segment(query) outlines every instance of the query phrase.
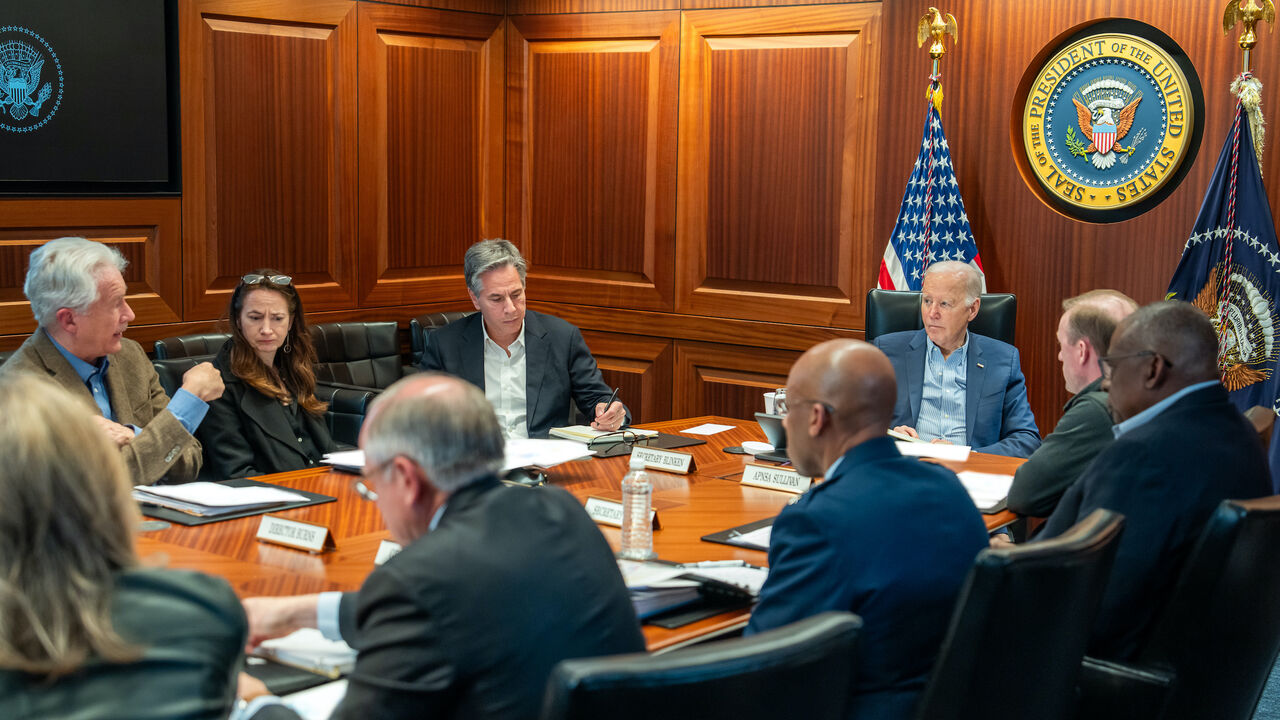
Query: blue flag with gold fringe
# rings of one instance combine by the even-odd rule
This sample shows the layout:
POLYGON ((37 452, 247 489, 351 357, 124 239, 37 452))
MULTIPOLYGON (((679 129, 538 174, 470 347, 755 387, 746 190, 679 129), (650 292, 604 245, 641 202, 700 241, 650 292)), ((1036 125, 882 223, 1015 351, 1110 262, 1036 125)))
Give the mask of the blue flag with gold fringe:
MULTIPOLYGON (((1222 150, 1192 232, 1169 285, 1169 298, 1192 302, 1211 318, 1219 335, 1219 363, 1223 383, 1237 407, 1243 410, 1259 405, 1280 413, 1280 378, 1277 374, 1278 322, 1275 300, 1280 293, 1280 250, 1250 128, 1249 117, 1243 105, 1238 103, 1234 122, 1222 150)), ((1280 460, 1276 457, 1280 441, 1275 435, 1271 443, 1273 486, 1280 493, 1280 460)))

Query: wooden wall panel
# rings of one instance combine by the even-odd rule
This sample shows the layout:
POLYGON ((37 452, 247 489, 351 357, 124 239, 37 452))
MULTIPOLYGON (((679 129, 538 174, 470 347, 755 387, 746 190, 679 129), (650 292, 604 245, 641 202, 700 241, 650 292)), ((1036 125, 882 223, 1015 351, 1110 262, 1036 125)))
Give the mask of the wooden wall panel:
POLYGON ((180 36, 184 206, 184 246, 190 249, 184 268, 187 319, 216 317, 225 311, 226 300, 241 273, 266 265, 292 275, 310 310, 355 306, 356 182, 356 66, 355 3, 343 0, 257 2, 253 0, 194 0, 181 5, 180 36))
POLYGON ((418 7, 492 14, 501 16, 505 12, 506 0, 395 0, 390 4, 414 6, 418 7))
POLYGON ((359 15, 360 115, 360 285, 363 305, 387 305, 455 299, 462 290, 461 263, 466 247, 483 238, 502 236, 503 29, 501 17, 362 3, 359 15))
POLYGON ((851 327, 862 319, 863 278, 874 277, 872 263, 883 248, 876 249, 870 231, 877 186, 868 180, 875 165, 879 54, 877 35, 880 4, 683 12, 677 254, 677 306, 678 312, 851 327))
POLYGON ((790 367, 801 353, 757 348, 747 349, 741 346, 683 341, 676 342, 674 394, 672 416, 676 418, 711 414, 746 419, 754 418, 754 413, 764 409, 762 393, 784 386, 790 367))
POLYGON ((672 308, 678 13, 625 13, 621 14, 513 17, 507 55, 509 60, 507 199, 508 232, 531 262, 530 288, 540 299, 660 310, 672 308))
POLYGON ((658 421, 671 418, 671 407, 674 349, 672 341, 664 339, 585 330, 583 336, 601 371, 606 384, 619 389, 619 396, 632 412, 633 423, 658 421))
MULTIPOLYGON (((128 287, 127 300, 137 316, 134 324, 174 322, 180 318, 182 253, 180 229, 180 200, 176 198, 136 199, 13 200, 0 203, 3 224, 0 228, 0 334, 29 334, 37 327, 22 290, 31 252, 48 240, 68 236, 86 237, 117 247, 130 263, 123 274, 128 287)), ((20 339, 16 338, 3 347, 20 345, 20 339)))
POLYGON ((681 0, 506 0, 508 15, 572 13, 592 13, 667 10, 680 10, 681 0))
MULTIPOLYGON (((1189 234, 1234 113, 1234 100, 1227 87, 1241 67, 1236 32, 1224 37, 1220 22, 1223 4, 1214 0, 1186 0, 1172 13, 1170 4, 1153 0, 1042 0, 1031 4, 1017 0, 963 0, 947 6, 960 27, 960 42, 943 57, 944 121, 959 185, 985 267, 990 290, 1019 294, 1017 344, 1021 352, 1032 408, 1042 432, 1052 431, 1067 397, 1061 376, 1055 333, 1062 299, 1093 288, 1114 287, 1145 303, 1161 299, 1189 234), (1186 51, 1204 87, 1206 119, 1201 147, 1184 181, 1161 205, 1138 217, 1114 224, 1090 224, 1069 219, 1042 203, 1020 176, 1014 154, 1022 152, 1021 139, 1013 136, 1016 91, 1023 74, 1054 38, 1087 22, 1113 17, 1138 19, 1162 30, 1186 51)), ((904 101, 883 103, 877 127, 882 128, 876 178, 888 190, 875 211, 875 238, 887 238, 895 220, 899 202, 918 149, 925 108, 922 97, 931 67, 927 52, 913 42, 916 22, 932 3, 928 0, 908 0, 886 4, 882 86, 903 89, 904 101)), ((1263 108, 1274 108, 1280 73, 1280 49, 1275 38, 1263 33, 1254 54, 1255 74, 1264 82, 1263 108)), ((1280 150, 1270 141, 1264 154, 1263 171, 1273 213, 1280 209, 1280 150)))

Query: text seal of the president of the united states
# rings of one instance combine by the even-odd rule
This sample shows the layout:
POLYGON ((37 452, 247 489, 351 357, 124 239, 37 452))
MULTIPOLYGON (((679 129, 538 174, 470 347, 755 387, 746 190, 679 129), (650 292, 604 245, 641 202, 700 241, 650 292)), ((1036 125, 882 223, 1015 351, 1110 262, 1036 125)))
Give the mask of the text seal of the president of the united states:
POLYGON ((1174 177, 1186 156, 1193 155, 1198 85, 1193 89, 1181 65, 1158 43, 1132 34, 1111 32, 1081 36, 1063 46, 1039 69, 1029 89, 1022 116, 1022 134, 1030 168, 1046 192, 1063 211, 1089 220, 1104 219, 1107 212, 1128 208, 1151 198, 1174 177))

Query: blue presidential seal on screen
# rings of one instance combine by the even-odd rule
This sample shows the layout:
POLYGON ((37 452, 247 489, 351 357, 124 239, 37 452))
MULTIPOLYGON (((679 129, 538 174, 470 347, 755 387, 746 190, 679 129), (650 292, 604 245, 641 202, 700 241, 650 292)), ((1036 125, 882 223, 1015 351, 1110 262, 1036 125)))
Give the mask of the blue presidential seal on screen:
POLYGON ((1180 179, 1183 162, 1194 155, 1198 143, 1199 81, 1188 78, 1189 68, 1156 39, 1123 32, 1101 32, 1078 36, 1055 51, 1033 76, 1022 114, 1023 142, 1030 168, 1047 197, 1061 210, 1080 219, 1111 221, 1135 214, 1135 206, 1160 199, 1180 179), (1131 209, 1122 215, 1108 213, 1131 209))
POLYGON ((44 38, 28 28, 13 25, 0 27, 0 130, 17 133, 30 132, 43 126, 54 116, 61 104, 64 82, 62 66, 54 50, 44 38))

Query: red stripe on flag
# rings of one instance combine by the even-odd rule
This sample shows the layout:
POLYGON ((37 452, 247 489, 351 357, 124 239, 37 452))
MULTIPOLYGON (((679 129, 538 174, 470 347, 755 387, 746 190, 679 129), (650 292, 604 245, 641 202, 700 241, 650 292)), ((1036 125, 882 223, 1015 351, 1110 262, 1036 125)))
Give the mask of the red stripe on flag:
POLYGON ((886 263, 882 260, 879 271, 879 289, 895 290, 896 288, 890 275, 886 263))

